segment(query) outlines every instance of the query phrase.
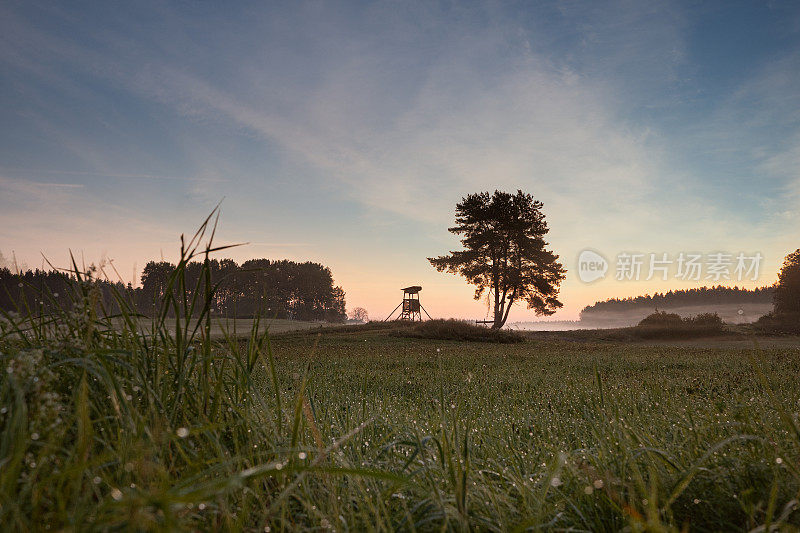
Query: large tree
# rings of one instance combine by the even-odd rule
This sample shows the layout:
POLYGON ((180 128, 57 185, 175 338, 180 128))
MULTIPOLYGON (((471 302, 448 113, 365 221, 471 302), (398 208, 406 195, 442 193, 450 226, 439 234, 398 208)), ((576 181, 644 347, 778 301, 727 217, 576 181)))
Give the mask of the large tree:
POLYGON ((464 250, 452 252, 448 255, 428 259, 436 269, 464 276, 469 283, 476 286, 475 299, 480 299, 487 290, 493 301, 493 328, 501 328, 505 323, 512 305, 518 301, 523 301, 540 316, 553 314, 562 305, 557 298, 561 281, 565 278, 565 270, 554 253, 546 248, 548 244, 543 237, 549 232, 542 209, 543 204, 519 189, 515 194, 497 191, 492 194, 484 192, 469 195, 456 205, 456 225, 448 230, 460 236, 464 250))
POLYGON ((778 276, 778 282, 775 289, 774 300, 776 314, 800 314, 800 248, 786 257, 778 276))

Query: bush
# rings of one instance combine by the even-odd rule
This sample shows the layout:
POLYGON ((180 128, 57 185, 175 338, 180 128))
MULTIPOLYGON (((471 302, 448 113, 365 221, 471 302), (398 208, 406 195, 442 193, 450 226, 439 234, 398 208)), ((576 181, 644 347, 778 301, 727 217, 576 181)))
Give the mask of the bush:
POLYGON ((681 318, 678 314, 657 311, 640 321, 638 325, 630 329, 631 334, 636 338, 646 339, 661 338, 688 338, 724 334, 724 323, 717 313, 703 313, 691 317, 681 318))
POLYGON ((417 323, 409 327, 393 331, 391 335, 402 337, 479 342, 510 343, 524 342, 525 338, 523 334, 514 331, 498 329, 492 329, 475 325, 465 321, 450 319, 446 320, 436 319, 417 323))
POLYGON ((695 316, 685 318, 683 323, 699 328, 709 328, 722 330, 724 326, 724 323, 717 313, 702 313, 695 316))
POLYGON ((642 319, 637 326, 648 326, 671 327, 679 327, 684 323, 678 314, 672 313, 668 313, 664 311, 657 311, 642 319))
POLYGON ((757 333, 769 335, 772 334, 800 334, 800 313, 776 313, 772 312, 759 318, 754 324, 754 328, 757 333))

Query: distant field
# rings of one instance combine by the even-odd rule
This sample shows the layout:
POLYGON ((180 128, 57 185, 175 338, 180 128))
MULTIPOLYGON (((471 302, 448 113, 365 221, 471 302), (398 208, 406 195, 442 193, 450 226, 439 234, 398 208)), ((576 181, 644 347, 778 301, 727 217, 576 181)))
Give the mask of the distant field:
MULTIPOLYGON (((332 326, 338 326, 342 325, 325 322, 312 322, 283 319, 261 319, 259 325, 259 331, 263 332, 268 328, 271 333, 276 334, 317 328, 319 329, 332 326)), ((247 318, 232 319, 216 318, 212 318, 212 338, 219 339, 223 337, 223 331, 228 331, 229 334, 234 334, 238 337, 249 334, 253 325, 253 319, 247 318)), ((165 324, 166 328, 170 331, 174 330, 176 322, 174 318, 167 318, 165 324)), ((146 329, 148 329, 149 319, 143 319, 140 323, 146 329)))
MULTIPOLYGON (((276 334, 291 331, 304 330, 316 328, 321 328, 338 325, 326 322, 312 322, 283 319, 262 319, 260 323, 259 331, 263 331, 267 329, 272 333, 276 334)), ((243 333, 247 334, 251 331, 253 324, 253 319, 215 319, 212 319, 212 336, 221 336, 224 329, 230 332, 235 331, 239 334, 243 333)))
POLYGON ((779 348, 796 349, 800 348, 800 337, 792 335, 765 335, 755 334, 752 326, 745 324, 740 325, 726 325, 722 334, 683 339, 679 336, 666 336, 662 338, 634 338, 627 332, 632 328, 590 328, 566 330, 522 330, 525 336, 535 341, 578 343, 595 343, 630 346, 670 346, 678 348, 711 348, 745 350, 752 350, 762 348, 779 348))

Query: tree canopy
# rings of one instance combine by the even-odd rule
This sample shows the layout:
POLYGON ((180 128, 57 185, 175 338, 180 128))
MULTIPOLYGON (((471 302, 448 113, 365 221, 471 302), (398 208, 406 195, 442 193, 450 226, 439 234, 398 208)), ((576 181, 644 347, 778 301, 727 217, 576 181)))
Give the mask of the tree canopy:
POLYGON ((505 323, 512 305, 517 301, 523 301, 540 316, 552 314, 563 305, 557 299, 561 281, 565 278, 565 270, 554 253, 547 249, 548 244, 543 238, 549 232, 542 209, 543 204, 520 190, 513 194, 495 190, 493 194, 482 192, 469 195, 456 205, 456 225, 447 230, 460 236, 464 250, 451 252, 447 255, 427 259, 438 271, 463 275, 470 284, 477 286, 474 299, 480 299, 488 289, 493 305, 493 328, 501 328, 505 323))

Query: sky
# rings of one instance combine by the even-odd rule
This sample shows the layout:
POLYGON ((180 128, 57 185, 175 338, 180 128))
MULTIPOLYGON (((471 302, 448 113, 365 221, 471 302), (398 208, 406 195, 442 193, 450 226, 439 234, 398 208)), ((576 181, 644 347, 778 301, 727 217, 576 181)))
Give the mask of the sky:
MULTIPOLYGON (((712 284, 714 279, 616 280, 615 259, 621 254, 739 253, 763 255, 757 279, 720 281, 750 287, 772 284, 785 255, 800 247, 800 7, 797 2, 573 2, 60 2, 4 1, 0 9, 0 252, 7 263, 41 268, 45 257, 56 266, 67 266, 70 249, 87 264, 112 261, 124 281, 136 281, 147 260, 176 259, 180 233, 190 234, 221 200, 218 243, 250 243, 222 254, 240 261, 255 257, 318 261, 330 267, 336 282, 346 291, 348 308, 364 306, 374 320, 384 318, 401 299, 404 285, 422 284, 421 302, 433 316, 484 319, 487 302, 473 300, 473 290, 461 277, 434 271, 425 258, 460 249, 457 237, 449 233, 457 201, 472 192, 522 189, 541 201, 551 231, 546 238, 568 271, 560 293, 564 308, 552 318, 574 320, 582 307, 600 299, 712 284), (607 277, 585 284, 576 273, 581 250, 596 250, 611 263, 607 277)), ((536 320, 535 313, 517 304, 509 321, 536 320)))

